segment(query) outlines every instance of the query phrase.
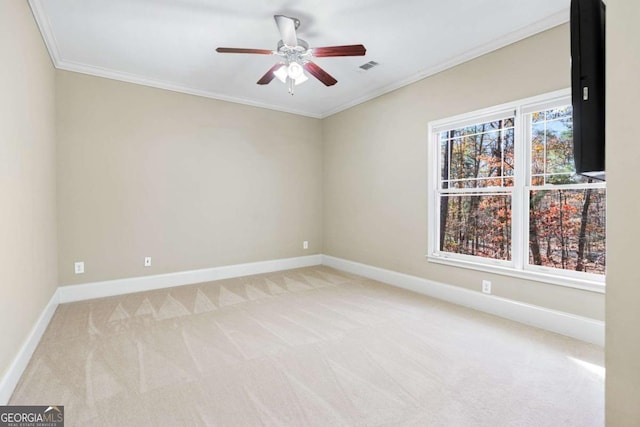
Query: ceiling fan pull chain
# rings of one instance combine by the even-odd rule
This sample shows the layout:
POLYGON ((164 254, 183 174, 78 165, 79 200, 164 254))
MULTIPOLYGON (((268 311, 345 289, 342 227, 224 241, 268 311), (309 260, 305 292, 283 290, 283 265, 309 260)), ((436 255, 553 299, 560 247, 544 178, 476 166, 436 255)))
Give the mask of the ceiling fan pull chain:
POLYGON ((288 87, 289 94, 293 96, 294 95, 295 81, 295 80, 290 77, 287 77, 288 87))

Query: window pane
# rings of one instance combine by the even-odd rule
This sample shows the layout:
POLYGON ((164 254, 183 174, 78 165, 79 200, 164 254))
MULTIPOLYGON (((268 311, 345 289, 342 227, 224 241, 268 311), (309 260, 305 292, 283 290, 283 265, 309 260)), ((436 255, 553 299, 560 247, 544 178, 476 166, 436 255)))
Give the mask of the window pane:
POLYGON ((606 208, 605 189, 590 189, 580 190, 530 191, 529 264, 600 274, 604 274, 606 262, 605 241, 605 212, 606 208))
POLYGON ((571 104, 566 106, 560 107, 548 110, 546 110, 545 115, 546 120, 551 120, 563 118, 572 120, 572 108, 571 104))
POLYGON ((531 144, 531 175, 545 174, 546 136, 544 123, 532 124, 531 135, 532 139, 531 144))
POLYGON ((550 184, 555 185, 581 183, 587 183, 588 179, 575 174, 575 168, 573 154, 573 134, 572 111, 571 106, 565 106, 538 112, 532 113, 531 138, 531 185, 541 185, 550 184))
POLYGON ((515 164, 514 160, 515 144, 515 132, 514 128, 502 130, 502 143, 503 161, 503 165, 504 169, 502 175, 505 176, 514 176, 514 168, 515 164))
POLYGON ((513 186, 512 180, 504 178, 513 176, 514 160, 514 137, 513 118, 506 119, 440 132, 440 166, 442 182, 442 188, 481 188, 495 186, 513 186))
POLYGON ((542 176, 533 176, 531 179, 531 185, 534 186, 540 186, 544 185, 544 177, 542 176))
MULTIPOLYGON (((441 178, 443 182, 448 181, 449 179, 449 164, 448 164, 450 156, 450 140, 444 139, 444 137, 441 141, 440 154, 440 162, 441 178)), ((443 187, 448 189, 448 184, 443 187)), ((444 131, 441 135, 445 135, 444 131)))
POLYGON ((448 252, 505 260, 511 260, 511 195, 456 195, 442 196, 441 201, 440 224, 440 250, 448 252))
POLYGON ((541 112, 536 112, 532 113, 532 121, 533 123, 537 123, 545 120, 545 112, 543 111, 541 112))
POLYGON ((551 174, 571 172, 575 171, 573 156, 573 141, 572 124, 571 120, 561 119, 546 122, 546 148, 547 152, 546 161, 547 173, 551 174))

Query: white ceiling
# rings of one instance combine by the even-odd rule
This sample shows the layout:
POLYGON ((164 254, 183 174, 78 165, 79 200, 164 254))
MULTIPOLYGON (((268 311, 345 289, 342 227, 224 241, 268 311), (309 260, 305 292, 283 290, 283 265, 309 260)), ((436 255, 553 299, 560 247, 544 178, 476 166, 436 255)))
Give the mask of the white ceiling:
POLYGON ((54 63, 58 68, 314 117, 324 117, 536 33, 568 21, 569 0, 295 0, 29 0, 54 63), (255 83, 279 59, 274 56, 215 53, 215 47, 243 47, 275 50, 279 35, 273 17, 274 13, 300 18, 298 37, 307 41, 311 47, 364 43, 368 53, 363 57, 315 58, 315 62, 338 80, 336 86, 326 87, 314 78, 297 87, 294 97, 288 94, 286 86, 277 80, 264 87, 255 83), (372 60, 381 64, 368 71, 360 70, 359 66, 372 60))

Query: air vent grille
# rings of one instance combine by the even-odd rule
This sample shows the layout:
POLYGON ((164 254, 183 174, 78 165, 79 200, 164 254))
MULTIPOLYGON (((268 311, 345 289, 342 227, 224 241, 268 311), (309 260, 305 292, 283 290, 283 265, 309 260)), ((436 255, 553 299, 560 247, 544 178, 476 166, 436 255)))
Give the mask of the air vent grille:
POLYGON ((379 65, 380 64, 374 61, 370 61, 358 67, 366 71, 367 70, 369 70, 374 67, 379 65))

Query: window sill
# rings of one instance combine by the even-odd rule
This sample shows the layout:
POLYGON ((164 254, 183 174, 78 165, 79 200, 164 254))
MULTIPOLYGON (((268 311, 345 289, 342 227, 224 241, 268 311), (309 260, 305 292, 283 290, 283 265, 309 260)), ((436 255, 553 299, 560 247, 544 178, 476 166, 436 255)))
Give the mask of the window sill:
POLYGON ((604 294, 606 285, 604 281, 599 281, 561 276, 542 272, 527 270, 521 270, 505 266, 491 265, 470 261, 433 255, 432 256, 426 255, 428 262, 457 267, 481 271, 523 279, 584 290, 604 294))

